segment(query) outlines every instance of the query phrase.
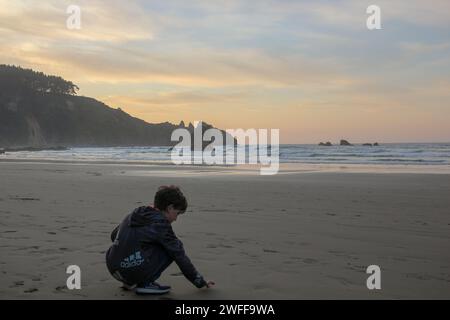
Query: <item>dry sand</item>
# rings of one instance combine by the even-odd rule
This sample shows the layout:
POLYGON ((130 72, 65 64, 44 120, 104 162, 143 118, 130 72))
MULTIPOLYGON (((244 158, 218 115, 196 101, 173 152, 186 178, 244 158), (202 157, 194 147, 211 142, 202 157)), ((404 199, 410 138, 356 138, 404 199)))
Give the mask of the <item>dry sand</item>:
POLYGON ((19 162, 0 162, 0 299, 69 299, 78 298, 113 299, 158 299, 139 296, 122 290, 119 283, 110 276, 105 266, 104 253, 110 244, 110 231, 135 207, 150 203, 157 186, 165 184, 176 184, 182 187, 189 200, 189 211, 174 224, 174 230, 184 243, 187 253, 200 272, 218 284, 212 289, 198 290, 183 277, 173 263, 160 279, 161 283, 173 285, 172 292, 159 299, 303 299, 429 298, 450 299, 450 174, 315 172, 289 170, 276 176, 261 176, 253 172, 241 172, 237 174, 222 169, 206 168, 181 169, 173 166, 148 166, 19 162), (80 266, 82 273, 82 290, 66 289, 66 267, 72 264, 80 266), (366 267, 373 264, 381 266, 381 290, 368 290, 366 286, 366 267))

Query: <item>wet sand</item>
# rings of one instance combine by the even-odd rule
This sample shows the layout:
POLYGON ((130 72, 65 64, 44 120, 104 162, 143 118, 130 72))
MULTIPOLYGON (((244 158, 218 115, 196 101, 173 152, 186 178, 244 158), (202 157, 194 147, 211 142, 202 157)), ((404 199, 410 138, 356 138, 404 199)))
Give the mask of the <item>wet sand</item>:
POLYGON ((286 170, 275 176, 260 176, 257 172, 218 168, 181 168, 173 166, 145 166, 126 164, 7 162, 1 161, 0 167, 0 299, 68 299, 79 298, 102 299, 354 299, 450 298, 450 174, 365 172, 360 170, 286 170), (178 184, 188 197, 189 209, 174 225, 174 230, 184 243, 187 253, 198 269, 208 279, 216 280, 217 285, 212 289, 198 290, 183 277, 173 263, 158 281, 172 286, 172 293, 159 297, 142 297, 120 289, 120 284, 109 275, 104 262, 104 253, 110 244, 109 233, 132 208, 150 203, 158 186, 165 184, 178 184), (82 290, 66 289, 66 267, 72 264, 80 266, 82 273, 82 290), (381 290, 368 290, 366 286, 366 267, 375 264, 381 267, 381 290))

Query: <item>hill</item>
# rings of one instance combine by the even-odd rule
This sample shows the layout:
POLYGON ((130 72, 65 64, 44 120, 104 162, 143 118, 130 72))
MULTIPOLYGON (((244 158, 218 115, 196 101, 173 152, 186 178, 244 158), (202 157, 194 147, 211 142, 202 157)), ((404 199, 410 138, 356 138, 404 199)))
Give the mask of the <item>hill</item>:
MULTIPOLYGON (((0 147, 38 147, 65 146, 69 147, 110 146, 168 146, 177 143, 169 141, 172 131, 185 126, 183 122, 177 125, 168 122, 152 124, 132 116, 120 109, 114 109, 95 99, 76 95, 78 87, 71 82, 56 76, 49 76, 39 72, 14 66, 0 65, 0 147)), ((192 131, 194 127, 190 124, 186 128, 192 131)), ((208 124, 204 123, 204 128, 213 128, 208 124)))

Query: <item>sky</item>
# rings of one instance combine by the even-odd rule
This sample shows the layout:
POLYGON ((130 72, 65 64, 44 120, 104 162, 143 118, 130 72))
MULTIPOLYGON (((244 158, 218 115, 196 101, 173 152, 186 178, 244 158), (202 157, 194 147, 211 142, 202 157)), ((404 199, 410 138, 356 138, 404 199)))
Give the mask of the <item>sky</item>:
POLYGON ((174 123, 202 120, 222 129, 279 129, 281 143, 317 143, 321 141, 337 142, 341 139, 358 142, 450 142, 450 1, 357 0, 313 1, 290 0, 216 1, 212 0, 122 1, 77 0, 15 1, 0 0, 0 64, 12 64, 60 76, 77 84, 80 88, 79 95, 89 96, 151 123, 168 121, 174 123), (373 3, 381 8, 381 30, 368 30, 366 8, 373 3), (65 26, 69 15, 66 11, 70 4, 81 8, 81 29, 70 30, 65 26))

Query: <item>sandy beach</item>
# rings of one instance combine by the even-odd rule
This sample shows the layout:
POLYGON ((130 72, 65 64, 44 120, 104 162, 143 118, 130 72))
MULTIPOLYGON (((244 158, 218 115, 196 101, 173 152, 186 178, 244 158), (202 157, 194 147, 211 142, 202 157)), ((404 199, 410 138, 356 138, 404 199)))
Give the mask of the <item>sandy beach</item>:
POLYGON ((20 162, 2 161, 0 165, 0 299, 306 299, 415 299, 450 299, 450 174, 378 172, 334 172, 330 170, 289 170, 273 176, 263 176, 251 171, 235 172, 218 168, 191 168, 155 165, 20 162), (202 274, 217 283, 215 288, 198 290, 183 277, 175 264, 170 265, 159 281, 172 286, 172 293, 159 297, 143 297, 120 289, 120 284, 109 275, 105 265, 104 253, 110 245, 110 232, 133 208, 150 203, 158 185, 179 184, 189 200, 189 209, 174 225, 174 229, 184 244, 188 255, 202 274), (82 290, 66 289, 66 267, 73 264, 80 266, 82 273, 82 290), (378 265, 381 269, 381 290, 367 290, 365 269, 370 265, 378 265))

